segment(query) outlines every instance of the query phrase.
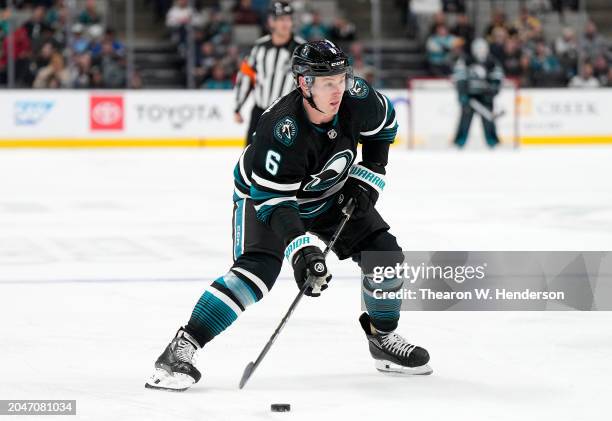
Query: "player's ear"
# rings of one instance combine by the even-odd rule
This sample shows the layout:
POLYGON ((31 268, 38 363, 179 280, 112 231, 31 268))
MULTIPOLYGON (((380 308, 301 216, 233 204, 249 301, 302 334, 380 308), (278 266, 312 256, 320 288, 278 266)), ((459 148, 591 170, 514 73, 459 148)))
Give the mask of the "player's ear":
POLYGON ((305 95, 305 96, 309 96, 310 92, 310 90, 305 80, 305 77, 301 75, 299 75, 298 78, 298 85, 299 87, 305 95))

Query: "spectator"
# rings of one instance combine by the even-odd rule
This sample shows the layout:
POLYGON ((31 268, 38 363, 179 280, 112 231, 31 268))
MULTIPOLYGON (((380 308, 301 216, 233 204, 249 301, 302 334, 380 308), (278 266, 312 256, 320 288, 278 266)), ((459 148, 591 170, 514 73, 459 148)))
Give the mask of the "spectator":
POLYGON ((530 78, 534 85, 539 86, 559 86, 563 77, 562 70, 559 62, 545 43, 539 42, 536 47, 536 51, 530 62, 530 78))
POLYGON ((102 19, 98 11, 97 7, 96 0, 87 0, 85 4, 85 8, 79 15, 78 20, 81 24, 85 25, 102 24, 102 19))
POLYGON ((90 53, 86 52, 78 55, 74 57, 74 65, 70 76, 71 84, 70 88, 79 89, 86 89, 90 88, 92 80, 91 69, 92 71, 92 62, 90 53))
POLYGON ((6 10, 0 10, 0 41, 8 34, 9 30, 10 10, 8 9, 4 9, 6 10))
POLYGON ((607 78, 609 67, 608 62, 604 55, 599 55, 594 59, 593 66, 593 73, 594 77, 598 79, 601 85, 605 85, 607 82, 607 78))
POLYGON ((227 76, 224 68, 221 63, 217 63, 213 68, 212 73, 212 78, 208 79, 202 86, 202 88, 207 89, 232 89, 233 85, 231 79, 227 76))
POLYGON ((226 72, 230 77, 233 83, 241 63, 241 60, 239 48, 235 45, 229 46, 222 59, 221 58, 221 63, 226 71, 226 72))
POLYGON ((234 24, 253 25, 260 23, 260 17, 258 13, 252 8, 252 4, 251 0, 240 0, 234 7, 232 11, 234 24))
MULTIPOLYGON (((51 28, 45 21, 46 9, 42 6, 38 6, 33 9, 31 17, 25 22, 24 26, 32 43, 38 43, 40 38, 42 37, 43 31, 51 30, 51 28)), ((42 46, 38 46, 38 48, 33 48, 37 50, 42 46)))
POLYGON ((571 79, 568 87, 575 88, 595 88, 600 87, 600 82, 594 76, 594 70, 592 64, 589 62, 585 62, 581 68, 580 74, 571 79))
POLYGON ((53 27, 56 28, 56 24, 60 17, 60 10, 64 8, 64 0, 56 0, 48 9, 45 18, 46 22, 53 27))
POLYGON ((61 49, 66 47, 68 36, 66 28, 69 16, 69 9, 63 5, 63 0, 56 0, 55 5, 47 11, 46 20, 53 30, 53 41, 56 48, 61 49))
POLYGON ((533 86, 533 82, 531 79, 531 70, 530 68, 531 58, 529 53, 523 52, 520 59, 520 67, 521 71, 520 82, 520 86, 525 87, 529 87, 533 86))
POLYGON ((94 43, 91 47, 92 56, 97 57, 102 53, 102 46, 104 42, 109 42, 112 46, 114 54, 118 56, 125 56, 125 48, 123 44, 116 37, 115 29, 110 28, 106 28, 103 38, 99 41, 94 43))
POLYGON ((475 30, 473 25, 469 21, 468 16, 464 13, 457 15, 456 23, 454 27, 452 28, 451 33, 457 37, 461 38, 465 45, 471 45, 475 35, 475 30))
POLYGON ((522 40, 525 41, 536 38, 541 31, 542 25, 540 21, 537 17, 530 13, 528 7, 522 7, 519 16, 513 26, 513 27, 518 33, 522 40))
POLYGON ((217 62, 217 54, 215 49, 215 45, 211 42, 204 42, 201 46, 196 56, 196 64, 195 73, 197 84, 200 84, 211 76, 211 73, 213 68, 217 62))
POLYGON ((34 76, 34 77, 38 74, 39 70, 47 66, 50 62, 51 58, 56 51, 52 42, 47 42, 42 45, 39 52, 32 58, 30 65, 30 74, 34 76))
POLYGON ((494 12, 491 22, 485 30, 486 39, 487 38, 491 43, 494 31, 498 28, 503 29, 507 34, 512 35, 517 32, 507 23, 506 15, 502 10, 498 10, 494 12))
POLYGON ((331 40, 336 43, 342 48, 346 46, 348 42, 353 42, 356 38, 356 29, 354 24, 342 17, 337 17, 334 22, 329 35, 331 40))
POLYGON ((174 4, 169 10, 166 16, 166 25, 171 31, 175 32, 185 28, 191 21, 194 15, 194 11, 189 4, 189 0, 175 0, 174 4))
POLYGON ((208 23, 203 28, 203 41, 209 41, 217 45, 227 44, 231 36, 232 29, 230 24, 226 21, 221 13, 217 10, 211 10, 208 23))
POLYGON ((53 53, 49 64, 45 67, 39 70, 34 81, 33 87, 38 89, 67 88, 70 86, 70 74, 66 68, 63 56, 59 52, 53 53))
POLYGON ((104 40, 102 43, 102 50, 100 56, 97 60, 101 73, 104 86, 107 88, 117 89, 125 86, 126 77, 123 59, 115 50, 112 40, 104 40))
POLYGON ((302 29, 301 33, 302 37, 309 41, 324 39, 328 38, 330 34, 330 29, 324 24, 322 22, 320 14, 318 11, 313 11, 311 18, 311 22, 305 25, 302 29))
POLYGON ((78 54, 82 54, 89 50, 90 43, 88 39, 83 35, 84 31, 84 27, 81 23, 77 23, 72 26, 72 36, 73 36, 71 48, 74 53, 78 54))
POLYGON ((195 10, 189 5, 189 0, 175 0, 173 7, 168 12, 166 16, 166 23, 171 35, 171 41, 178 46, 178 50, 182 57, 186 56, 187 31, 190 24, 191 24, 195 14, 195 10))
POLYGON ((435 33, 428 38, 426 45, 428 62, 430 73, 434 76, 447 76, 451 74, 453 60, 452 51, 456 44, 456 38, 449 34, 448 28, 441 23, 436 29, 435 33))
POLYGON ((555 40, 554 49, 566 76, 566 79, 569 80, 577 74, 578 60, 579 56, 578 49, 578 45, 574 29, 570 27, 567 27, 562 30, 562 35, 555 40))
POLYGON ((434 35, 439 25, 443 25, 447 27, 448 29, 447 19, 446 14, 442 11, 438 11, 433 15, 428 36, 434 35))
POLYGON ((508 40, 508 33, 505 28, 501 27, 495 27, 491 35, 490 46, 490 54, 494 57, 500 62, 504 62, 504 53, 506 41, 508 40))
POLYGON ((519 78, 522 72, 521 61, 522 54, 520 41, 519 41, 518 37, 509 37, 504 44, 503 57, 500 61, 507 77, 515 78, 519 78))
POLYGON ((599 34, 596 26, 593 21, 589 21, 585 27, 585 31, 579 43, 579 50, 585 55, 587 59, 592 59, 601 54, 607 54, 607 44, 603 37, 599 34))
POLYGON ((29 68, 31 56, 31 43, 26 30, 23 26, 22 26, 13 31, 13 33, 4 37, 2 41, 2 54, 0 54, 0 73, 6 73, 9 55, 9 43, 11 43, 13 48, 12 55, 15 65, 15 81, 18 86, 29 84, 30 79, 29 68))
POLYGON ((101 70, 98 66, 94 65, 91 67, 90 76, 90 89, 104 89, 105 87, 102 72, 101 70))

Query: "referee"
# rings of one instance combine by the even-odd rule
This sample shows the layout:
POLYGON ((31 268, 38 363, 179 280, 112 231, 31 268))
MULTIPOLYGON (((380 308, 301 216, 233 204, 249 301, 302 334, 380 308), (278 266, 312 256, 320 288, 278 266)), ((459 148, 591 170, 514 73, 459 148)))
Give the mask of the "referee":
POLYGON ((294 82, 291 71, 290 62, 294 49, 305 41, 293 34, 293 9, 290 4, 284 1, 273 1, 269 10, 268 24, 270 29, 270 34, 257 40, 248 57, 243 62, 237 77, 235 89, 236 95, 235 120, 238 124, 244 122, 240 110, 253 90, 255 105, 251 113, 251 117, 247 135, 247 146, 253 142, 253 132, 262 113, 277 99, 287 94, 294 89, 294 82))

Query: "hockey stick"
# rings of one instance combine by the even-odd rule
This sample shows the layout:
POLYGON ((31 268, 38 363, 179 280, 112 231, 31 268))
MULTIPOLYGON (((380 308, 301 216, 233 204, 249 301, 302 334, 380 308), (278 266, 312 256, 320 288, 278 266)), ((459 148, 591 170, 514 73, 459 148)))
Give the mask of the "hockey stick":
POLYGON ((488 121, 493 123, 499 118, 505 114, 505 110, 502 110, 497 113, 494 113, 486 107, 479 101, 473 98, 469 102, 470 107, 477 113, 488 121))
MULTIPOLYGON (((311 286, 311 281, 308 280, 301 289, 291 304, 288 310, 278 326, 254 362, 253 361, 249 362, 246 366, 239 384, 239 388, 242 389, 246 384, 269 350, 278 337, 291 315, 306 292, 307 288, 311 286)), ((351 199, 342 211, 345 215, 343 219, 332 236, 328 244, 323 253, 325 257, 334 245, 354 211, 355 205, 354 201, 351 199)))

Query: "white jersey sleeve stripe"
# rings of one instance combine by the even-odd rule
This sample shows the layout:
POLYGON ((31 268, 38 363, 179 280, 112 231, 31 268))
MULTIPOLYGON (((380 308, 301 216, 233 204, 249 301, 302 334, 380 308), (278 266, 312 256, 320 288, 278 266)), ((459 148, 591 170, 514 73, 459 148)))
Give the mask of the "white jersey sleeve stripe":
POLYGON ((385 99, 384 104, 385 109, 383 121, 381 123, 376 129, 369 131, 364 132, 360 132, 360 135, 365 136, 370 136, 375 134, 382 130, 387 120, 387 116, 388 108, 387 102, 385 99))
POLYGON ((301 185, 301 182, 296 183, 284 184, 273 182, 263 178, 259 176, 253 172, 252 175, 252 180, 256 182, 260 186, 279 191, 295 191, 299 189, 301 185))
POLYGON ((263 207, 266 206, 274 206, 284 202, 297 202, 297 198, 295 196, 291 197, 282 197, 270 199, 263 202, 257 205, 254 205, 255 210, 258 211, 263 207))

